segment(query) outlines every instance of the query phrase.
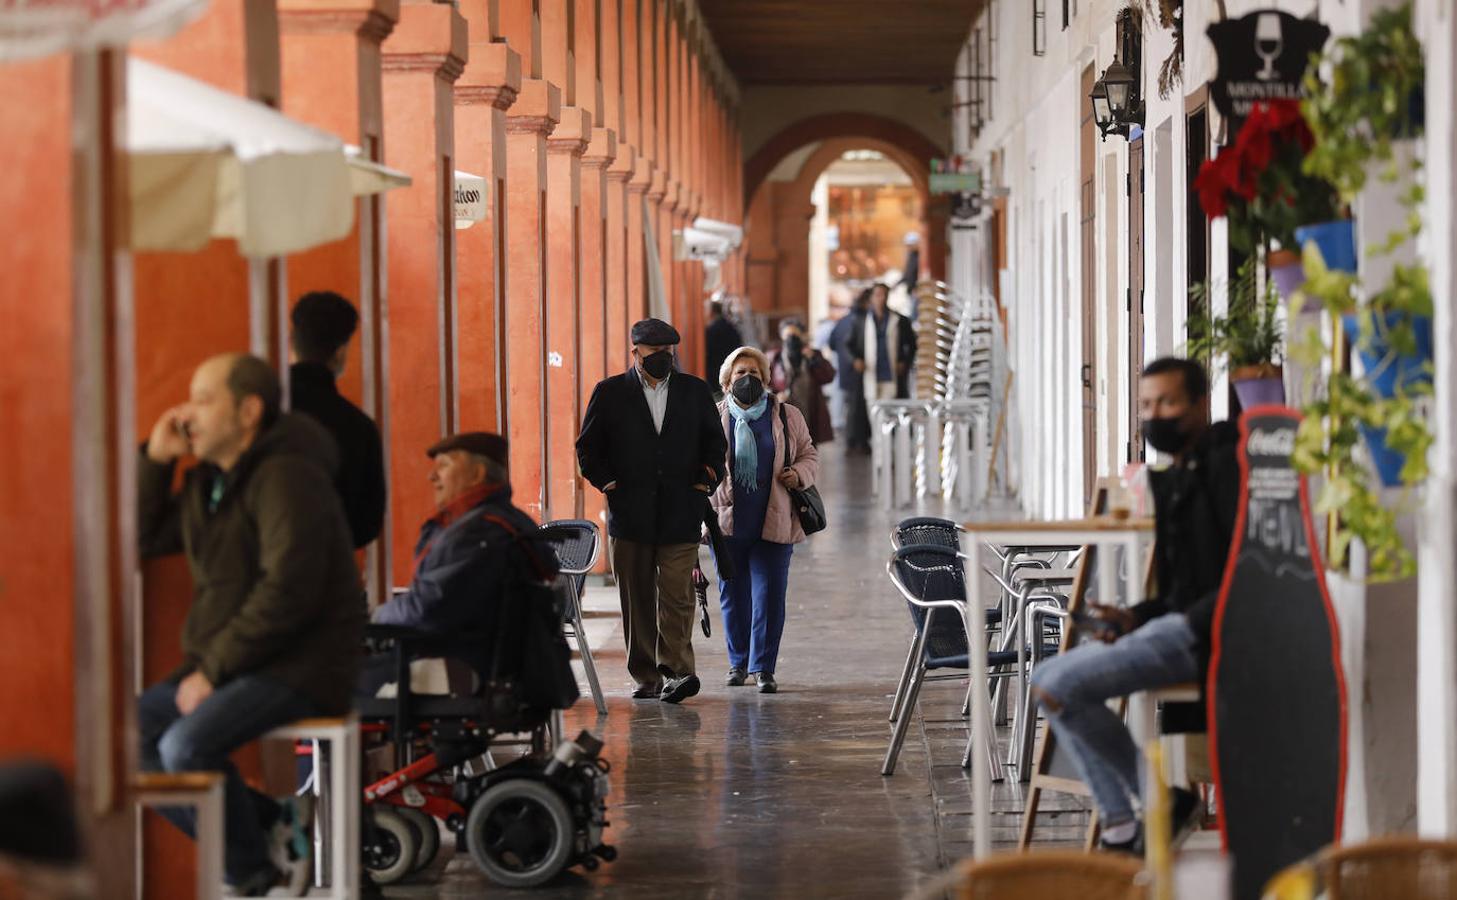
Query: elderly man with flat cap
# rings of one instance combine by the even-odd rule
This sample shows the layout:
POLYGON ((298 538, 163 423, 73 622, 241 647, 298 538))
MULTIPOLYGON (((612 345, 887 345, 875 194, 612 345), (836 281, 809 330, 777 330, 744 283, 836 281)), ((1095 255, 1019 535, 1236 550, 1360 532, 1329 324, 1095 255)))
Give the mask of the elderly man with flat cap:
POLYGON ((699 692, 692 645, 695 603, 691 576, 709 497, 722 479, 727 450, 726 438, 709 386, 702 380, 674 368, 673 349, 681 339, 673 327, 655 318, 637 322, 631 329, 633 368, 598 383, 586 410, 576 448, 583 477, 606 496, 613 567, 618 583, 634 698, 679 703, 699 692))
MULTIPOLYGON (((426 450, 433 464, 429 476, 439 511, 422 525, 415 549, 414 566, 409 588, 374 610, 374 623, 400 626, 444 635, 488 632, 493 628, 507 569, 504 556, 515 534, 532 534, 539 528, 535 520, 512 504, 507 465, 507 439, 484 431, 453 435, 426 450)), ((486 675, 485 647, 466 647, 457 655, 486 675)))

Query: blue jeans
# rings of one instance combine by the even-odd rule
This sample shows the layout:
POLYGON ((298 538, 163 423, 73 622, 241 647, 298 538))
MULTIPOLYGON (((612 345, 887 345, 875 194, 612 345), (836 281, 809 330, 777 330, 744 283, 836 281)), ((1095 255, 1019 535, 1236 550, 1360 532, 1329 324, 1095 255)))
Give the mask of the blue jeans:
MULTIPOLYGON (((189 715, 183 716, 176 707, 177 684, 162 681, 144 691, 138 699, 141 769, 156 772, 217 771, 225 773, 225 872, 228 882, 237 885, 271 866, 265 823, 278 818, 277 804, 247 786, 228 758, 233 751, 284 724, 318 714, 315 704, 292 690, 267 678, 246 674, 220 686, 189 715)), ((189 808, 169 807, 158 811, 187 835, 195 836, 194 812, 189 808)))
POLYGON ((1127 727, 1107 705, 1108 700, 1142 690, 1195 681, 1198 677, 1197 640, 1184 614, 1174 613, 1161 616, 1110 644, 1090 641, 1035 668, 1031 681, 1034 690, 1058 704, 1057 712, 1044 708, 1056 737, 1071 753, 1098 806, 1104 825, 1115 825, 1135 818, 1132 800, 1140 795, 1139 755, 1127 727))
POLYGON ((725 541, 732 559, 734 579, 720 581, 721 607, 726 643, 731 667, 742 669, 752 673, 774 673, 784 626, 789 567, 793 551, 793 544, 780 544, 763 540, 742 541, 728 535, 725 541))

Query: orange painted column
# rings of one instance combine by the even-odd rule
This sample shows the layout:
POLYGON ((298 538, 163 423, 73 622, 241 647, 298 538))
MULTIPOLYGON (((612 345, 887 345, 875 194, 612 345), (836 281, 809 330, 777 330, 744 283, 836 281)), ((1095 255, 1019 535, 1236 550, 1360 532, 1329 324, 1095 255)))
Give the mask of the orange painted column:
POLYGON ((542 79, 524 79, 521 93, 507 114, 507 191, 505 216, 510 225, 510 238, 506 246, 507 312, 506 329, 509 382, 506 399, 512 483, 516 504, 539 520, 545 513, 546 443, 546 307, 547 273, 545 260, 547 203, 546 138, 561 118, 560 90, 542 79))
POLYGON ((511 237, 506 219, 506 113, 516 100, 521 83, 521 56, 504 43, 488 41, 487 21, 471 17, 472 38, 469 47, 469 63, 454 89, 457 168, 484 177, 488 185, 487 218, 467 229, 455 231, 457 262, 457 346, 459 361, 460 430, 506 431, 507 351, 505 273, 507 240, 511 237))
POLYGON ((629 210, 632 200, 628 185, 637 164, 635 152, 630 146, 619 144, 616 157, 606 173, 605 203, 606 223, 606 244, 604 268, 606 287, 605 366, 608 374, 614 374, 626 366, 630 319, 628 302, 630 294, 629 247, 633 246, 629 231, 629 210))
MULTIPOLYGON (((594 130, 593 139, 581 158, 580 251, 580 365, 578 386, 579 408, 584 410, 596 384, 608 374, 607 365, 608 354, 607 259, 608 226, 606 214, 608 184, 606 174, 616 155, 616 138, 613 131, 601 128, 594 130)), ((583 502, 581 515, 596 522, 606 506, 600 491, 584 489, 581 494, 583 502)), ((572 432, 576 431, 578 419, 571 421, 572 432)))
MULTIPOLYGON (((383 162, 382 44, 399 18, 399 0, 279 0, 284 113, 330 132, 359 147, 366 158, 383 162)), ((383 326, 387 304, 382 197, 369 196, 356 199, 355 225, 349 237, 288 257, 288 304, 309 291, 336 291, 355 303, 360 313, 360 325, 348 348, 346 369, 339 380, 339 389, 380 424, 386 421, 383 326)), ((369 596, 378 603, 392 581, 390 553, 373 544, 364 560, 369 596)), ((390 535, 394 530, 388 502, 381 534, 390 535)))
MULTIPOLYGON (((163 411, 187 399, 192 371, 205 359, 220 352, 253 351, 283 364, 281 319, 285 265, 282 259, 249 259, 240 255, 233 240, 216 240, 193 253, 147 252, 133 255, 135 362, 135 426, 138 439, 144 438, 163 411)), ((258 2, 218 2, 166 41, 139 43, 130 52, 228 92, 278 107, 281 95, 278 13, 273 0, 258 2)), ((182 661, 180 638, 194 589, 182 554, 143 562, 140 652, 143 684, 155 683, 176 669, 182 661)), ((185 897, 196 876, 192 841, 150 812, 144 824, 143 873, 144 897, 155 898, 185 897)), ((243 762, 244 772, 259 772, 259 754, 250 749, 243 762)))
POLYGON ((582 364, 580 309, 580 260, 584 238, 580 204, 582 155, 591 139, 591 120, 585 109, 563 105, 561 119, 547 139, 547 264, 546 369, 547 515, 554 520, 581 516, 582 483, 578 474, 574 444, 581 411, 579 374, 582 364))
POLYGON ((386 434, 393 516, 391 546, 394 580, 403 584, 413 567, 414 547, 420 524, 436 512, 427 478, 429 466, 424 450, 456 428, 455 279, 453 194, 454 146, 454 103, 452 86, 463 70, 468 54, 466 21, 453 6, 408 0, 401 5, 398 25, 383 46, 384 135, 390 165, 412 175, 412 186, 392 192, 387 203, 389 309, 388 313, 387 372, 389 413, 386 434))

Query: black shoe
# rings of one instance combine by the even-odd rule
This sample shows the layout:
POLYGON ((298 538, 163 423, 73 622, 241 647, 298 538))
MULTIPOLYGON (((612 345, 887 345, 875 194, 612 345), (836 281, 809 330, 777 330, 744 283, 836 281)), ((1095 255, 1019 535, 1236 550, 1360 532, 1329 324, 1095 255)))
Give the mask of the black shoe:
POLYGON ((771 694, 777 692, 777 683, 774 677, 773 673, 765 672, 755 674, 759 693, 764 694, 771 694))
POLYGON ((734 667, 729 670, 725 681, 726 685, 731 687, 742 686, 746 684, 747 674, 744 669, 738 667, 734 667))
POLYGON ((1100 849, 1104 852, 1115 853, 1133 856, 1141 860, 1145 855, 1142 824, 1140 823, 1133 838, 1124 842, 1112 842, 1100 839, 1100 849))
POLYGON ((662 692, 662 684, 658 683, 652 684, 638 684, 631 695, 633 699, 658 699, 662 692))
POLYGON ((270 864, 232 887, 234 896, 246 897, 267 896, 271 890, 282 882, 284 875, 276 868, 270 864))
POLYGON ((1202 823, 1206 809, 1203 799, 1199 794, 1180 788, 1171 788, 1170 793, 1170 823, 1171 827, 1170 846, 1175 849, 1194 831, 1198 829, 1202 823))
POLYGON ((676 704, 681 702, 698 694, 701 687, 700 681, 696 675, 691 674, 665 681, 660 699, 664 702, 676 704))

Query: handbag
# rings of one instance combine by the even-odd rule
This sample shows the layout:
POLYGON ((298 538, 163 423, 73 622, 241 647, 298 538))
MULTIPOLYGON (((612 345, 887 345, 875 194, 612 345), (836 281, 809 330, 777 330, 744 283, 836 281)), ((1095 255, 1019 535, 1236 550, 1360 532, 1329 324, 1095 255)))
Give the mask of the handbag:
MULTIPOLYGON (((824 504, 816 486, 810 485, 787 490, 794 510, 805 534, 810 535, 823 531, 827 526, 827 519, 824 504)), ((779 402, 779 408, 785 443, 785 468, 791 466, 793 461, 790 457, 790 437, 785 403, 779 402)))

